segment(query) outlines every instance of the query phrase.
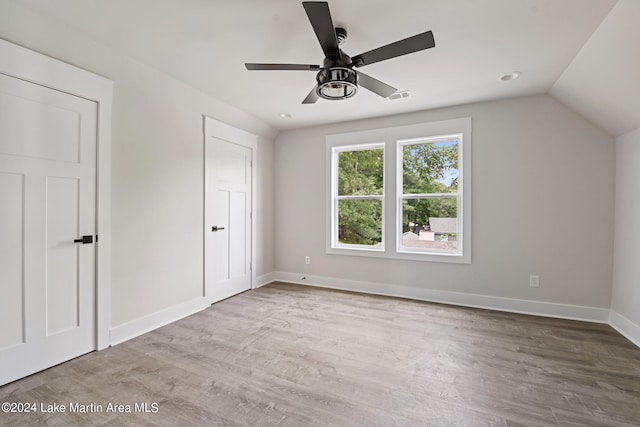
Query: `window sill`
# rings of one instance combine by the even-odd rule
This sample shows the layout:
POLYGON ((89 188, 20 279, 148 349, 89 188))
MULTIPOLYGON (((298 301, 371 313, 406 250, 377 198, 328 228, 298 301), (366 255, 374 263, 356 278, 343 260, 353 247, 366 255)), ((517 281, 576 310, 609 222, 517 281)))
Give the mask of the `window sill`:
POLYGON ((448 263, 463 264, 471 264, 471 256, 458 253, 420 253, 409 251, 399 251, 393 252, 382 249, 354 248, 339 248, 329 247, 325 252, 330 255, 355 256, 396 260, 402 260, 426 262, 448 263))

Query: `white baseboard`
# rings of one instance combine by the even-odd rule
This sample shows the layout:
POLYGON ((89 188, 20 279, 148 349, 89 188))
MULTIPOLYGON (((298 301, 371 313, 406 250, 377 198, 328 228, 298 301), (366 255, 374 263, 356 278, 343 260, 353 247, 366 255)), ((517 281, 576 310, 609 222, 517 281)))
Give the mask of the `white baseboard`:
POLYGON ((372 294, 407 298, 432 302, 525 314, 602 323, 609 323, 609 309, 603 308, 553 303, 455 292, 393 285, 381 283, 350 280, 330 277, 307 275, 301 273, 281 272, 276 272, 275 276, 278 281, 372 294))
POLYGON ((256 277, 256 283, 255 288, 258 288, 266 285, 275 281, 276 281, 276 272, 272 272, 259 276, 256 277))
POLYGON ((632 342, 637 346, 640 347, 640 325, 636 324, 624 316, 611 309, 610 314, 609 324, 620 333, 632 342))
POLYGON ((125 323, 111 328, 110 331, 110 342, 112 346, 123 342, 178 320, 196 313, 210 306, 202 296, 198 298, 184 302, 168 308, 140 318, 125 323))

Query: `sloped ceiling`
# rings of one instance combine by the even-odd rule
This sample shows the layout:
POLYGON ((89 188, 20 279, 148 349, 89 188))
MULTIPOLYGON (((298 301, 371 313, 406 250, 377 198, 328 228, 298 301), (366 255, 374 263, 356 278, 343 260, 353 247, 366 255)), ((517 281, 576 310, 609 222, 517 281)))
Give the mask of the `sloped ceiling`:
MULTIPOLYGON (((403 90, 411 90, 411 98, 387 102, 362 88, 354 98, 342 101, 321 101, 312 105, 300 105, 315 83, 315 73, 306 71, 246 71, 244 62, 274 62, 320 64, 324 56, 299 0, 21 0, 3 0, 27 7, 58 21, 95 40, 255 116, 277 129, 285 129, 435 108, 472 102, 548 92, 562 75, 554 90, 555 97, 571 105, 582 103, 572 85, 564 84, 564 80, 572 81, 571 72, 586 77, 576 56, 590 39, 617 2, 613 0, 367 0, 329 1, 334 23, 348 29, 349 37, 342 50, 353 55, 429 30, 435 32, 436 48, 367 66, 361 71, 403 90), (508 82, 500 81, 499 76, 512 71, 522 71, 521 78, 508 82), (279 117, 284 112, 291 114, 291 118, 279 117)), ((633 47, 629 45, 622 53, 631 54, 633 47)), ((590 89, 591 83, 577 92, 590 89)), ((615 129, 629 127, 616 124, 615 129)))
POLYGON ((550 94, 586 117, 614 136, 619 136, 640 127, 640 0, 620 0, 550 90, 550 94))

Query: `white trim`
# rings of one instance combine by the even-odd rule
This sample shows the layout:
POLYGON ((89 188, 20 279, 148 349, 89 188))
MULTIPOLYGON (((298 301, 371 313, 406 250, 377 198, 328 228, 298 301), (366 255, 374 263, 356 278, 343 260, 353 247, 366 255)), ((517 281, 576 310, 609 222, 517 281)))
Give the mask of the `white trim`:
POLYGON ((331 241, 327 249, 329 252, 339 254, 342 250, 346 250, 347 255, 351 250, 360 251, 376 251, 384 253, 385 249, 385 196, 386 186, 385 172, 383 169, 383 181, 382 194, 378 195, 339 195, 339 184, 338 180, 339 164, 339 154, 348 152, 374 150, 382 150, 383 165, 385 160, 386 142, 377 142, 375 143, 369 143, 353 145, 342 145, 332 146, 329 160, 331 165, 329 170, 330 178, 330 200, 328 203, 329 208, 331 241), (381 201, 381 241, 379 245, 350 244, 340 243, 338 233, 339 203, 342 200, 377 200, 381 201))
POLYGON ((109 335, 111 320, 111 118, 113 87, 112 81, 74 66, 0 39, 0 53, 4 59, 0 64, 0 73, 96 102, 98 107, 97 128, 97 182, 96 233, 100 237, 96 247, 96 350, 102 350, 110 345, 109 335))
POLYGON ((181 319, 190 316, 211 306, 202 297, 197 298, 173 306, 111 328, 110 332, 112 345, 116 345, 181 319))
POLYGON ((275 272, 271 272, 257 277, 256 282, 257 284, 255 288, 258 288, 269 284, 275 281, 276 281, 276 274, 275 272))
POLYGON ((98 235, 96 272, 98 285, 96 290, 97 330, 97 349, 101 350, 110 346, 111 308, 111 130, 112 96, 113 83, 109 81, 110 87, 107 98, 106 94, 98 104, 98 141, 97 154, 98 158, 97 171, 97 221, 96 234, 98 235))
POLYGON ((629 319, 612 309, 610 311, 609 324, 616 330, 621 334, 628 339, 637 346, 640 347, 640 325, 636 324, 629 319))
POLYGON ((517 299, 430 289, 394 285, 382 283, 351 280, 289 272, 276 272, 277 281, 335 289, 352 291, 370 294, 407 298, 417 300, 516 313, 601 323, 608 323, 609 317, 609 309, 603 308, 517 299))
POLYGON ((462 263, 471 263, 464 258, 466 234, 462 233, 465 215, 464 202, 465 197, 463 171, 464 165, 465 138, 463 132, 455 134, 405 140, 397 140, 396 145, 396 192, 397 196, 396 209, 396 253, 407 254, 413 254, 423 256, 439 256, 459 257, 462 263), (462 237, 460 247, 455 250, 447 250, 403 247, 403 225, 400 220, 403 216, 404 199, 437 199, 447 198, 455 199, 457 207, 457 222, 458 236, 462 237), (456 144, 459 163, 458 173, 459 187, 457 193, 427 193, 419 194, 403 193, 404 159, 404 148, 413 145, 436 143, 454 140, 456 144))
MULTIPOLYGON (((257 202, 257 174, 258 136, 208 116, 203 116, 204 122, 203 130, 204 134, 203 155, 204 173, 203 175, 205 192, 202 197, 206 196, 207 177, 206 158, 206 138, 213 137, 246 147, 251 150, 251 167, 252 171, 251 184, 251 239, 251 289, 255 289, 257 284, 256 277, 257 241, 257 216, 256 212, 257 202)), ((203 213, 204 220, 203 227, 203 260, 204 265, 203 278, 203 295, 210 303, 214 303, 212 295, 207 295, 206 282, 206 259, 204 253, 205 244, 204 239, 209 230, 206 220, 207 216, 205 211, 203 213)), ((206 209, 206 199, 204 205, 206 209)))

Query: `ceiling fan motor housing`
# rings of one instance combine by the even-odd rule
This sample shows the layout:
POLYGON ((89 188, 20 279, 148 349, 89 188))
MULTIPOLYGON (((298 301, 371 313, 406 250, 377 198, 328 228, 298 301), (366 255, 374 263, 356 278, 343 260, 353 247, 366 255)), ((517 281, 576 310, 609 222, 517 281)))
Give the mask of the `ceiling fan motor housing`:
POLYGON ((340 56, 336 59, 325 57, 323 61, 323 68, 342 67, 347 67, 352 68, 352 62, 351 57, 341 50, 339 50, 340 56))
POLYGON ((347 32, 345 28, 340 27, 336 27, 335 29, 336 35, 338 42, 339 46, 345 43, 347 38, 347 32))

